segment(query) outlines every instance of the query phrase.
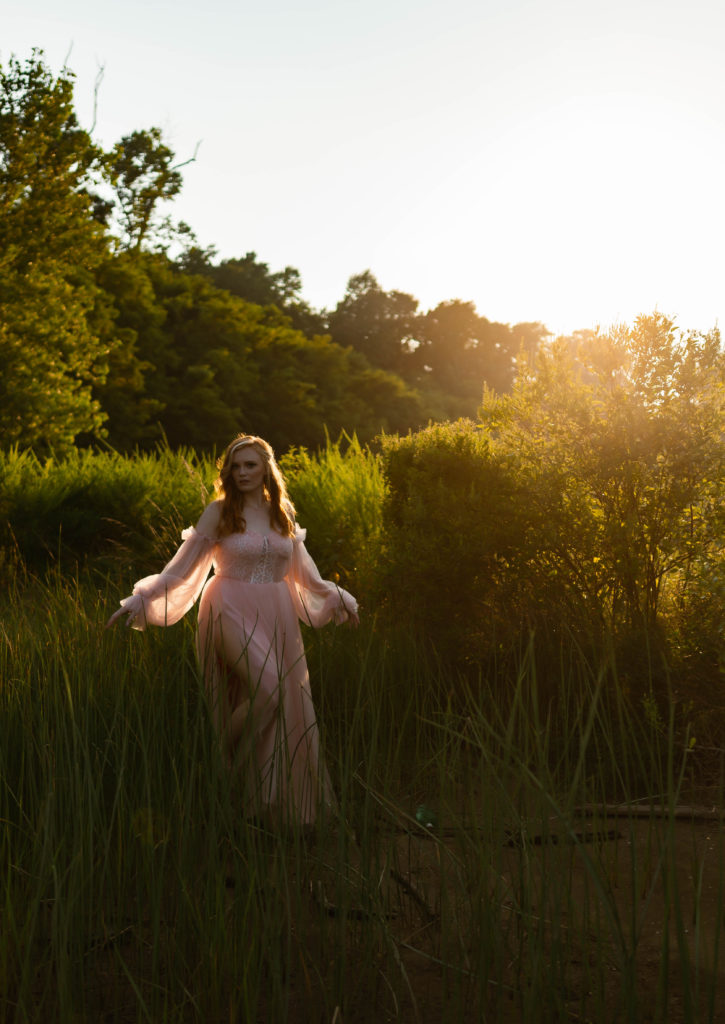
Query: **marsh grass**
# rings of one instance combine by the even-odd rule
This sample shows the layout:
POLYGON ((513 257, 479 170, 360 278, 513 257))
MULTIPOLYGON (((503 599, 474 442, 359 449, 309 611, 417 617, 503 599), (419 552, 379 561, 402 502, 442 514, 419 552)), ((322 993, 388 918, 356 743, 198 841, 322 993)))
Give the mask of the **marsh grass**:
POLYGON ((212 462, 189 451, 173 451, 162 445, 152 453, 137 453, 132 457, 109 451, 74 450, 60 459, 38 459, 32 452, 15 449, 0 451, 0 566, 17 570, 41 571, 47 565, 62 565, 67 570, 92 558, 95 565, 144 567, 173 552, 181 529, 196 521, 209 496, 216 473, 212 462))
MULTIPOLYGON (((125 455, 112 451, 75 450, 60 459, 38 459, 32 452, 15 449, 0 452, 0 566, 8 570, 41 572, 49 565, 60 565, 68 572, 78 565, 130 573, 152 567, 173 553, 182 529, 195 523, 211 496, 217 471, 213 458, 187 450, 173 451, 163 444, 152 452, 125 455)), ((355 439, 343 434, 336 442, 328 438, 325 448, 314 455, 303 449, 292 450, 280 460, 297 507, 299 522, 310 531, 316 559, 324 573, 347 583, 354 574, 358 588, 368 589, 374 575, 382 526, 382 505, 386 487, 379 458, 355 439)))
POLYGON ((354 583, 357 593, 373 596, 379 571, 383 528, 383 503, 387 490, 381 459, 367 447, 360 444, 356 437, 343 434, 334 442, 328 436, 325 448, 314 454, 302 449, 296 449, 286 454, 280 461, 296 506, 298 520, 303 527, 310 529, 310 544, 317 562, 324 570, 327 578, 334 578, 347 588, 354 583))
MULTIPOLYGON (((0 641, 0 1019, 4 1021, 451 1021, 717 1021, 721 1015, 721 932, 725 880, 720 817, 683 819, 691 745, 669 718, 634 714, 623 696, 611 658, 595 665, 575 652, 565 660, 557 705, 539 695, 535 640, 523 652, 506 701, 498 679, 450 680, 404 639, 370 621, 356 633, 332 629, 306 637, 325 751, 340 807, 319 822, 315 836, 243 823, 237 789, 224 770, 197 677, 191 619, 167 630, 103 632, 114 585, 100 576, 67 577, 55 572, 12 586, 3 602, 0 641), (420 804, 434 809, 434 828, 415 819, 420 804)), ((720 791, 708 794, 709 808, 723 806, 720 791)))

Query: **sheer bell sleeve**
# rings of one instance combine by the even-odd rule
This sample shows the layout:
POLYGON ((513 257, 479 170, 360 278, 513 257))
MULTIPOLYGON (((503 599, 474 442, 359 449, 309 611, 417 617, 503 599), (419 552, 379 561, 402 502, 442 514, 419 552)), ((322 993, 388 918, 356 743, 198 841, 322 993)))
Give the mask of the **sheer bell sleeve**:
POLYGON ((202 533, 191 527, 182 532, 182 545, 160 573, 142 579, 135 584, 132 596, 120 601, 122 607, 134 616, 129 623, 133 628, 143 630, 147 624, 165 626, 177 622, 192 606, 200 594, 211 568, 215 539, 202 533))
POLYGON ((323 580, 313 560, 307 551, 304 542, 307 532, 296 525, 293 539, 293 550, 290 568, 286 577, 295 609, 301 621, 314 627, 321 627, 333 620, 339 624, 348 620, 348 612, 357 613, 357 602, 353 596, 333 582, 323 580))

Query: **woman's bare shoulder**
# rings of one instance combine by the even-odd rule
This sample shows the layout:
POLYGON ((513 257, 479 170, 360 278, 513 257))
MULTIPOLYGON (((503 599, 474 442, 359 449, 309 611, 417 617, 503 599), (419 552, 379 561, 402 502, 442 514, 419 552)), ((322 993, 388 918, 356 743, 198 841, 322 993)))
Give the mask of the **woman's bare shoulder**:
POLYGON ((221 519, 222 499, 216 499, 206 506, 197 524, 196 528, 198 532, 211 536, 216 536, 221 519))

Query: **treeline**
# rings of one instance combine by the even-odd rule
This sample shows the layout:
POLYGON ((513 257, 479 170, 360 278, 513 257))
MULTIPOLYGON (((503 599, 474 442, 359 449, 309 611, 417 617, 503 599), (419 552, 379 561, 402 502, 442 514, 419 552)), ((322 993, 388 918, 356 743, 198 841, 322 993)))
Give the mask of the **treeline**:
POLYGON ((134 131, 105 152, 78 123, 73 104, 73 74, 66 69, 55 77, 37 51, 24 63, 12 57, 0 71, 0 438, 3 446, 18 445, 44 453, 104 442, 121 451, 152 447, 164 436, 171 445, 211 449, 241 429, 266 435, 280 451, 298 445, 315 447, 324 441, 324 431, 354 430, 363 441, 381 432, 402 432, 435 420, 475 414, 483 383, 503 393, 511 387, 517 353, 534 351, 548 332, 540 323, 507 326, 478 315, 473 303, 453 300, 424 313, 410 294, 384 291, 369 271, 353 276, 335 310, 314 310, 303 300, 300 273, 291 266, 275 273, 251 252, 237 259, 217 260, 214 250, 201 248, 188 225, 174 223, 162 211, 182 188, 182 167, 156 128, 134 131))

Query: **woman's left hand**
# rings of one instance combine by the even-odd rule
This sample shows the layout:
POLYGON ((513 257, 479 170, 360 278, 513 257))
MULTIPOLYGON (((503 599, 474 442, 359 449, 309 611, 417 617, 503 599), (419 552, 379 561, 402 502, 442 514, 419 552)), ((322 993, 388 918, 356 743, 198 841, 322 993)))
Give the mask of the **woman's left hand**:
POLYGON ((127 618, 126 625, 131 627, 138 614, 143 609, 143 602, 139 595, 133 595, 129 598, 125 599, 124 604, 110 616, 105 627, 107 629, 115 624, 121 618, 125 615, 127 618))

